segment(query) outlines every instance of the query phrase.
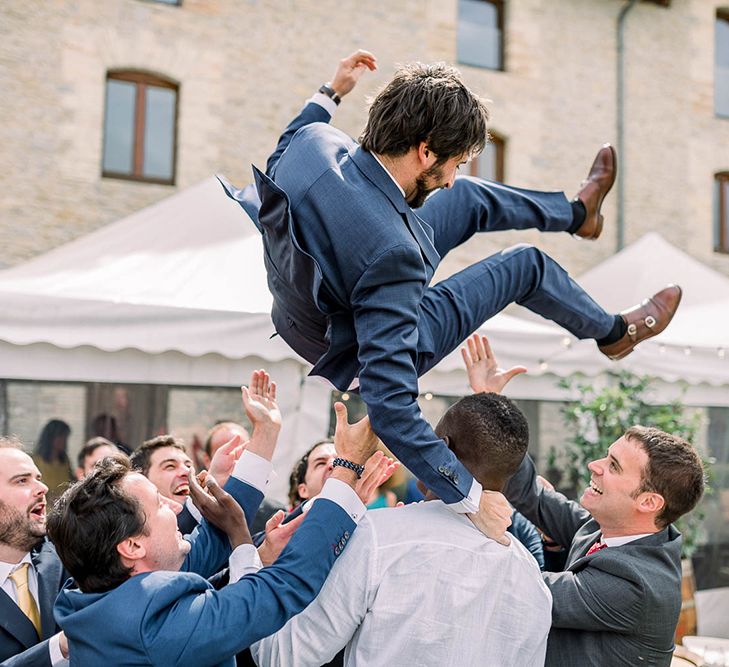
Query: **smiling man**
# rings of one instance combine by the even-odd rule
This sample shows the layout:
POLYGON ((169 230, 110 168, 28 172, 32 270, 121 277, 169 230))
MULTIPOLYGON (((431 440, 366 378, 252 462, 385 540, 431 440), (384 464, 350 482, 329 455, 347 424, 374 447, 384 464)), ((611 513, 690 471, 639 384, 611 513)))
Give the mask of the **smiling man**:
POLYGON ((681 605, 681 536, 671 523, 693 509, 703 493, 704 473, 700 458, 692 446, 680 438, 654 428, 633 426, 610 447, 605 457, 587 464, 592 477, 578 504, 538 484, 533 462, 528 457, 503 491, 510 502, 533 523, 569 551, 564 572, 542 574, 554 599, 546 665, 565 667, 604 666, 631 664, 670 665, 674 646, 673 637, 681 605))
POLYGON ((140 448, 134 452, 131 458, 132 468, 140 472, 151 481, 163 496, 180 504, 184 508, 177 515, 178 527, 183 534, 191 534, 202 518, 189 497, 190 492, 188 476, 193 464, 182 443, 171 435, 162 435, 144 442, 140 448))
POLYGON ((58 664, 67 664, 60 650, 67 650, 53 616, 53 603, 67 576, 52 544, 46 540, 46 493, 48 489, 31 457, 22 450, 19 442, 9 438, 0 438, 0 661, 4 667, 47 667, 58 664))

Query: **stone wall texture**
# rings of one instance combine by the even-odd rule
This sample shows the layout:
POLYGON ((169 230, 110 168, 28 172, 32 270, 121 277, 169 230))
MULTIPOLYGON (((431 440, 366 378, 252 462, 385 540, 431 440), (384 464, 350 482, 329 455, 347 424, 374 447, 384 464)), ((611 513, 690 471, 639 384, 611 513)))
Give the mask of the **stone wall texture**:
MULTIPOLYGON (((365 122, 366 98, 387 81, 397 63, 414 60, 455 62, 458 3, 454 0, 372 0, 365 4, 349 0, 185 0, 177 7, 148 0, 4 0, 0 5, 0 267, 13 266, 222 171, 236 183, 250 181, 250 162, 263 163, 283 127, 320 83, 330 77, 339 58, 356 48, 366 48, 378 55, 380 71, 367 77, 339 108, 334 123, 356 136, 365 122), (176 185, 162 186, 100 177, 106 71, 119 68, 138 69, 169 76, 180 84, 176 185)), ((712 0, 679 0, 667 8, 643 1, 634 7, 626 22, 626 150, 620 161, 627 177, 625 218, 627 243, 655 230, 708 265, 729 275, 729 256, 713 252, 713 173, 729 168, 729 119, 716 118, 713 111, 714 23, 718 3, 712 0)), ((505 72, 461 66, 468 83, 491 101, 493 128, 507 139, 505 180, 514 185, 575 193, 599 145, 616 139, 616 18, 623 3, 616 0, 512 0, 505 3, 505 72)), ((534 232, 480 235, 445 259, 439 277, 519 240, 537 243, 576 274, 615 252, 615 195, 605 205, 607 229, 599 243, 584 243, 534 232)))

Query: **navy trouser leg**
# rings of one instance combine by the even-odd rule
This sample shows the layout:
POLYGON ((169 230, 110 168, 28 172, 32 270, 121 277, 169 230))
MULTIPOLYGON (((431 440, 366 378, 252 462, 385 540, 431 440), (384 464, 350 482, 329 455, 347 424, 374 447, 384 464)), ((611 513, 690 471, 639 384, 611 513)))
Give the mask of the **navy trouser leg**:
POLYGON ((614 316, 606 312, 576 283, 572 280, 564 269, 547 255, 533 246, 522 243, 480 261, 427 289, 421 304, 417 368, 419 376, 426 372, 457 347, 484 322, 512 303, 517 303, 559 324, 578 338, 602 338, 610 332, 614 322, 614 316))
POLYGON ((541 192, 511 187, 479 178, 462 176, 456 179, 453 187, 435 192, 416 213, 434 229, 434 245, 442 258, 448 251, 464 242, 477 232, 529 229, 535 228, 545 232, 566 232, 572 224, 572 209, 563 192, 541 192))

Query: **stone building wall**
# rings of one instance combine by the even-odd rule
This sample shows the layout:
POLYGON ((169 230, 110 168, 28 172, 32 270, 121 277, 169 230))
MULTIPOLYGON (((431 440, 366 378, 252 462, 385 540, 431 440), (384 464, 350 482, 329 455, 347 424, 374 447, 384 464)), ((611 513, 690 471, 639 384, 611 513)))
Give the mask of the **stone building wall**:
MULTIPOLYGON (((365 99, 389 78, 396 63, 415 59, 456 61, 457 2, 432 0, 372 1, 365 6, 352 0, 184 0, 179 7, 143 0, 55 0, 51 2, 4 1, 0 7, 0 111, 0 266, 11 266, 145 206, 219 171, 240 184, 249 180, 249 163, 262 163, 283 127, 315 88, 330 76, 339 57, 359 47, 371 49, 379 58, 380 72, 365 78, 337 112, 336 125, 356 136, 365 123, 365 99), (100 177, 106 70, 112 68, 135 68, 167 75, 180 83, 176 186, 154 185, 100 177)), ((681 0, 667 8, 640 2, 628 15, 626 35, 626 150, 620 161, 626 175, 626 242, 633 241, 648 231, 657 231, 712 267, 729 274, 729 256, 714 254, 712 234, 713 172, 729 168, 729 121, 713 114, 714 0, 681 0)), ((616 17, 623 3, 616 0, 512 0, 506 3, 505 72, 461 66, 467 81, 491 101, 493 128, 507 138, 506 181, 527 188, 562 189, 573 195, 601 143, 616 140, 616 17)), ((534 232, 482 235, 445 259, 439 277, 518 240, 538 243, 577 274, 615 251, 616 198, 613 194, 606 204, 607 230, 599 243, 584 243, 534 232)))

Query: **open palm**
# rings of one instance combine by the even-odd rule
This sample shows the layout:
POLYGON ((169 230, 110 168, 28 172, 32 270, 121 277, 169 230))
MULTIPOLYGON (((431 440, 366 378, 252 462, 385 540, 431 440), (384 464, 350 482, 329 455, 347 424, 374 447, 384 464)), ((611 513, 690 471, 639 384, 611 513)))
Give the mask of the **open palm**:
POLYGON ((282 423, 281 413, 276 398, 276 383, 270 380, 270 376, 264 369, 253 371, 249 387, 241 387, 243 406, 246 414, 254 427, 268 425, 280 427, 282 423))

